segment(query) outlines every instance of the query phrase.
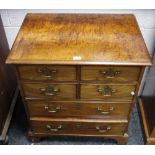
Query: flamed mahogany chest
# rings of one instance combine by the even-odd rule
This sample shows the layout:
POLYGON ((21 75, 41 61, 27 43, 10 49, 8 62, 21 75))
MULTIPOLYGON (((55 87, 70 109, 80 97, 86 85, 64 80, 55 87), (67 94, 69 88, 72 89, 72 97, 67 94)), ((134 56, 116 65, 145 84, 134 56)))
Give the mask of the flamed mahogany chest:
POLYGON ((78 14, 27 14, 15 41, 10 54, 7 59, 6 63, 15 65, 19 85, 30 126, 29 137, 32 141, 38 140, 42 137, 58 135, 77 136, 95 136, 107 138, 112 138, 116 140, 121 144, 127 143, 128 136, 127 131, 133 105, 137 96, 138 89, 140 84, 145 66, 149 66, 152 64, 145 44, 134 15, 78 14))

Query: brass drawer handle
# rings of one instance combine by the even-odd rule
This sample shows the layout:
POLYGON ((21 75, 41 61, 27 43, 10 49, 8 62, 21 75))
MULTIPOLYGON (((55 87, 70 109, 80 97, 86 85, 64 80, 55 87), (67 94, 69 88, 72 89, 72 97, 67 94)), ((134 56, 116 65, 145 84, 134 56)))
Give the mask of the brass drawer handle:
POLYGON ((61 128, 62 130, 62 125, 58 125, 57 128, 52 128, 52 126, 50 125, 46 125, 46 128, 53 132, 58 132, 61 128))
POLYGON ((62 107, 58 106, 54 109, 56 110, 50 110, 49 106, 47 105, 45 105, 44 108, 46 110, 50 113, 57 113, 61 108, 62 107))
POLYGON ((48 87, 38 89, 43 93, 48 96, 52 96, 61 91, 60 90, 60 89, 55 88, 50 86, 46 86, 48 87))
POLYGON ((106 86, 101 88, 100 86, 97 90, 101 95, 106 96, 112 96, 113 93, 116 93, 116 90, 109 87, 110 86, 106 86))
POLYGON ((112 127, 110 126, 104 127, 96 126, 96 130, 97 130, 102 133, 105 132, 109 131, 109 129, 110 131, 112 127))
POLYGON ((114 111, 114 107, 110 107, 109 109, 105 110, 102 108, 98 107, 97 109, 99 113, 100 112, 102 114, 106 115, 112 113, 110 112, 114 111))
POLYGON ((120 71, 115 71, 111 68, 108 69, 103 71, 103 70, 98 71, 107 78, 115 78, 116 76, 117 75, 121 73, 120 71))
POLYGON ((44 66, 38 69, 38 73, 40 73, 42 77, 49 78, 53 77, 55 73, 56 75, 57 71, 58 70, 52 69, 50 69, 46 66, 44 66))

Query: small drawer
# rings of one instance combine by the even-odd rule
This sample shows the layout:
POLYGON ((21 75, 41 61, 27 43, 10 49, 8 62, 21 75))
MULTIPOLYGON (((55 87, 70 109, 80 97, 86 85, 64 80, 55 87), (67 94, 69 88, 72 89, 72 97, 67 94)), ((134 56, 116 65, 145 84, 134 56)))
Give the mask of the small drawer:
POLYGON ((75 99, 76 97, 76 85, 74 84, 59 84, 43 83, 24 83, 22 84, 24 92, 26 98, 49 98, 54 100, 59 99, 59 100, 62 99, 75 99))
POLYGON ((99 81, 97 80, 116 81, 138 81, 140 73, 141 68, 139 67, 122 67, 100 66, 82 66, 81 69, 81 80, 92 80, 99 81))
POLYGON ((136 86, 134 85, 112 85, 96 84, 82 84, 81 87, 81 98, 84 99, 111 99, 128 100, 132 100, 134 95, 135 95, 135 90, 136 86))
POLYGON ((85 134, 83 135, 100 135, 98 136, 107 135, 123 135, 127 126, 127 121, 121 120, 117 122, 117 121, 106 122, 101 120, 86 120, 86 119, 82 121, 81 120, 67 119, 48 119, 46 120, 41 121, 37 120, 32 120, 31 122, 32 126, 32 130, 37 133, 42 133, 50 135, 63 135, 67 134, 72 135, 76 134, 76 135, 80 134, 79 135, 85 134))
POLYGON ((20 79, 25 80, 41 80, 58 81, 75 81, 76 79, 76 67, 74 66, 61 66, 45 65, 20 65, 19 67, 18 65, 18 69, 20 76, 19 74, 20 79))
POLYGON ((96 102, 76 102, 66 101, 62 102, 58 101, 57 102, 43 101, 28 101, 27 103, 31 118, 32 117, 44 117, 48 116, 57 117, 75 117, 94 118, 120 118, 127 118, 128 116, 131 104, 129 103, 114 103, 108 102, 110 103, 96 102))

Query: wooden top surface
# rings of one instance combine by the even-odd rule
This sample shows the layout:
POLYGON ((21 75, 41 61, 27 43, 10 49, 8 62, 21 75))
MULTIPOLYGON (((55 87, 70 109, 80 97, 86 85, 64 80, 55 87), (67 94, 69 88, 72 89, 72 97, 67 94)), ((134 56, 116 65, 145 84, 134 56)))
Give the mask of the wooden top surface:
POLYGON ((89 64, 120 65, 151 65, 151 61, 145 44, 135 18, 133 15, 91 14, 27 14, 27 15, 16 38, 10 54, 6 62, 14 64, 89 64))

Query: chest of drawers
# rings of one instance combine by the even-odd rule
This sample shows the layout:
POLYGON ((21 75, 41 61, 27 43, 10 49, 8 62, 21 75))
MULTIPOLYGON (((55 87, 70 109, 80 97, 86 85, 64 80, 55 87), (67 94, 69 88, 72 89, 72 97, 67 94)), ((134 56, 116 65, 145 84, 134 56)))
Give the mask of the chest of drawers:
POLYGON ((19 85, 30 126, 29 137, 32 141, 38 140, 42 137, 58 135, 77 136, 96 136, 106 138, 111 138, 115 139, 120 143, 126 143, 128 138, 127 130, 131 112, 138 90, 145 66, 151 66, 151 61, 145 44, 134 16, 132 15, 114 15, 92 14, 28 14, 23 23, 13 46, 10 54, 6 62, 15 65, 19 85))

